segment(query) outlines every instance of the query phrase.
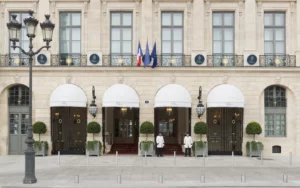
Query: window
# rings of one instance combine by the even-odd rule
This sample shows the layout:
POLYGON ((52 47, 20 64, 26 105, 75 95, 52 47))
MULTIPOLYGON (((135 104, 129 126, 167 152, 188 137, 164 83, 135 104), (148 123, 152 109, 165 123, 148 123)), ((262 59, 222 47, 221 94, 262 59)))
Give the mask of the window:
POLYGON ((264 16, 264 51, 265 55, 275 55, 273 54, 280 55, 284 55, 285 53, 285 14, 283 13, 265 13, 264 16))
POLYGON ((9 104, 10 106, 23 105, 29 105, 29 91, 28 87, 24 86, 14 86, 9 89, 9 104))
POLYGON ((279 86, 269 86, 269 87, 265 89, 264 95, 265 99, 265 136, 286 136, 286 108, 287 104, 286 99, 286 89, 279 86))
POLYGON ((81 13, 74 13, 76 12, 70 13, 71 12, 67 13, 60 13, 60 49, 59 49, 61 54, 80 54, 81 52, 81 13))
MULTIPOLYGON (((25 18, 29 17, 29 13, 13 12, 11 13, 10 14, 10 18, 11 20, 11 15, 17 15, 16 20, 23 25, 20 31, 20 40, 18 45, 21 47, 26 51, 30 50, 29 49, 29 39, 26 34, 27 34, 25 25, 23 21, 25 18)), ((12 46, 12 42, 10 42, 10 59, 11 58, 9 63, 10 63, 11 66, 18 66, 27 65, 29 64, 28 57, 21 52, 18 48, 14 49, 11 46, 12 46)))
POLYGON ((111 37, 110 41, 111 55, 112 55, 111 60, 113 65, 117 65, 122 64, 129 65, 131 64, 132 48, 132 13, 130 12, 112 12, 111 15, 111 37))

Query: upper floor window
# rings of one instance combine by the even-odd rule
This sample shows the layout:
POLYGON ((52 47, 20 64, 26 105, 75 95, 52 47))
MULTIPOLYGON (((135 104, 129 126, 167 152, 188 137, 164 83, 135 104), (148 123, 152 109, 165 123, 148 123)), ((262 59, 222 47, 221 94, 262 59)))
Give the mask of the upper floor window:
POLYGON ((183 13, 181 12, 162 12, 162 54, 182 54, 183 52, 183 13))
POLYGON ((264 16, 264 53, 267 55, 285 55, 285 13, 265 13, 264 16))
POLYGON ((9 89, 9 104, 10 106, 21 105, 29 105, 29 91, 28 87, 19 85, 18 86, 14 86, 9 89))
POLYGON ((60 54, 80 54, 81 50, 81 13, 75 12, 63 12, 61 13, 60 14, 60 43, 59 48, 60 54))

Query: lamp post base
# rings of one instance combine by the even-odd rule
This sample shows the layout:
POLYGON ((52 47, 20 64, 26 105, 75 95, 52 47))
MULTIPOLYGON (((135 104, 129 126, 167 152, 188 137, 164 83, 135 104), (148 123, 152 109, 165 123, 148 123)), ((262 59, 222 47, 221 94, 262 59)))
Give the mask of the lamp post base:
POLYGON ((28 148, 26 152, 25 150, 25 178, 23 179, 23 183, 26 184, 33 184, 37 182, 37 180, 35 176, 35 152, 32 147, 30 147, 28 148))

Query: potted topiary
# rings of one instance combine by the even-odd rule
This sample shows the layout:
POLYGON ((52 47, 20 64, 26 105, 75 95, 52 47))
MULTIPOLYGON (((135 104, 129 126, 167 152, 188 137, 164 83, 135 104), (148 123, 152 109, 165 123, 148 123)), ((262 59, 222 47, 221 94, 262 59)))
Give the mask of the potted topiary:
POLYGON ((203 156, 203 155, 207 156, 208 152, 207 142, 206 141, 202 141, 202 134, 207 134, 208 130, 208 127, 206 122, 200 121, 201 122, 197 122, 194 127, 194 133, 198 135, 199 135, 199 140, 194 142, 193 147, 194 152, 196 157, 199 156, 203 156))
POLYGON ((48 149, 48 145, 47 141, 40 141, 40 134, 43 134, 47 132, 47 128, 44 122, 38 121, 33 124, 33 133, 38 134, 39 134, 39 140, 34 142, 35 155, 37 156, 40 155, 44 156, 47 155, 48 149))
POLYGON ((255 137, 256 133, 257 135, 261 134, 262 130, 261 125, 258 123, 253 121, 249 123, 248 124, 246 128, 246 133, 252 135, 253 135, 253 140, 246 143, 246 146, 247 156, 253 157, 251 156, 261 156, 261 151, 263 150, 263 146, 262 142, 256 141, 255 142, 255 137))
POLYGON ((152 141, 148 141, 148 134, 153 134, 154 132, 154 128, 153 123, 149 122, 150 121, 146 121, 142 123, 140 127, 140 133, 142 134, 146 134, 146 140, 140 142, 140 146, 141 156, 145 155, 145 152, 147 156, 149 155, 153 156, 154 154, 154 142, 152 141))
POLYGON ((101 127, 99 123, 94 121, 90 122, 89 122, 87 126, 87 132, 93 134, 93 140, 91 141, 87 141, 87 145, 86 149, 89 155, 95 155, 99 156, 101 155, 102 143, 99 141, 94 139, 94 134, 100 133, 101 127))

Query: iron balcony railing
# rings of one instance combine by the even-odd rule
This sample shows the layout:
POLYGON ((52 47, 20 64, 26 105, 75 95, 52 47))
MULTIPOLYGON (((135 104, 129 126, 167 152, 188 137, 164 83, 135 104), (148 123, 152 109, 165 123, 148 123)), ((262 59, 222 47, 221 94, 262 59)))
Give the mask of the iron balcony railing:
POLYGON ((71 54, 67 53, 60 53, 62 54, 57 54, 51 55, 51 66, 87 66, 87 55, 80 54, 74 53, 71 54))
MULTIPOLYGON (((12 54, 1 55, 0 58, 0 66, 3 67, 10 66, 19 67, 28 66, 29 64, 29 57, 27 55, 23 54, 19 54, 11 53, 12 54)), ((33 58, 33 66, 35 63, 35 58, 33 58)))
POLYGON ((111 54, 109 55, 104 55, 102 56, 103 60, 102 66, 121 66, 128 67, 133 66, 137 66, 137 60, 136 55, 126 54, 128 55, 111 54))
POLYGON ((219 54, 216 54, 212 55, 207 55, 207 66, 212 67, 240 67, 244 66, 244 56, 242 55, 235 55, 219 54))
POLYGON ((269 55, 265 54, 267 55, 260 55, 259 62, 260 60, 259 65, 263 67, 295 67, 296 65, 296 56, 294 55, 279 55, 273 54, 269 55))
POLYGON ((169 55, 167 54, 157 55, 158 59, 158 65, 156 66, 167 67, 186 67, 191 66, 191 56, 189 55, 175 54, 169 55))

